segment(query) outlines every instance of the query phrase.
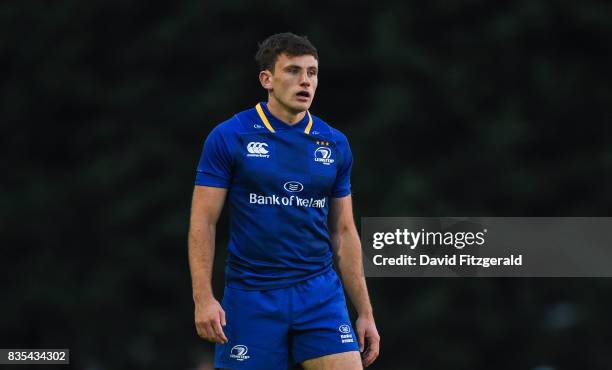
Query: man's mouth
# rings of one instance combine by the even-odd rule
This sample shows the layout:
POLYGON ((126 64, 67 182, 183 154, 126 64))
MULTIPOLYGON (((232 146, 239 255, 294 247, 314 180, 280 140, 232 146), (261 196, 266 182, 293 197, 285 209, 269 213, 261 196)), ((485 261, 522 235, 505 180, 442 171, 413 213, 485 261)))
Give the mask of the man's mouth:
POLYGON ((309 98, 310 98, 310 93, 307 91, 301 91, 296 94, 298 97, 309 98))

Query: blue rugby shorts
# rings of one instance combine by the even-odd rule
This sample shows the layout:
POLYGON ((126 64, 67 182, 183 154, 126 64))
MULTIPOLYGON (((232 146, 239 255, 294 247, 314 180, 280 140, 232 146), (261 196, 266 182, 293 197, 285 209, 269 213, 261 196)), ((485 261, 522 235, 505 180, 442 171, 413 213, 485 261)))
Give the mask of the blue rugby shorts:
POLYGON ((332 354, 358 350, 358 340, 349 319, 342 285, 335 271, 330 268, 327 272, 286 288, 263 290, 247 290, 225 287, 222 306, 226 314, 226 324, 224 332, 229 342, 225 344, 217 344, 215 348, 215 368, 221 369, 278 370, 290 369, 294 365, 310 359, 332 354))

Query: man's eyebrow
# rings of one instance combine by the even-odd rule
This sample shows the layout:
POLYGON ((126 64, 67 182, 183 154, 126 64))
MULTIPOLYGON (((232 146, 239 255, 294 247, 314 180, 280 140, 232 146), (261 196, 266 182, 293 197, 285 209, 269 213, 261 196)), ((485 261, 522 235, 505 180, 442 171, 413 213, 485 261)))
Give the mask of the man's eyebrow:
MULTIPOLYGON (((292 64, 286 66, 282 69, 288 69, 293 68, 302 69, 302 67, 298 65, 292 64)), ((305 68, 308 69, 318 69, 318 67, 316 66, 309 66, 305 68)))

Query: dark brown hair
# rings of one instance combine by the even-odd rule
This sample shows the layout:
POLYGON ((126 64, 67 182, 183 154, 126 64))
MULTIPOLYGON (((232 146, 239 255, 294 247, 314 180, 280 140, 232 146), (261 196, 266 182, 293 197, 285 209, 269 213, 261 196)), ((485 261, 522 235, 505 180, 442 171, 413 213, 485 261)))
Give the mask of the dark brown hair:
POLYGON ((267 70, 274 71, 274 66, 278 56, 284 53, 290 56, 312 55, 316 59, 318 60, 318 54, 316 49, 307 38, 306 36, 299 36, 289 32, 274 34, 259 44, 259 48, 255 56, 260 71, 267 70))

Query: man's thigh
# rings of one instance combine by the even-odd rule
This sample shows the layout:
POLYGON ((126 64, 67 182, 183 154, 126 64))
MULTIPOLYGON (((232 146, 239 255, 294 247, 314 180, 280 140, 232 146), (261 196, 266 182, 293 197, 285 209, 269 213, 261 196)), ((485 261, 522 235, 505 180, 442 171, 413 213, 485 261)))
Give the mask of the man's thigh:
POLYGON ((289 367, 288 338, 288 319, 286 291, 281 289, 268 291, 247 291, 226 287, 221 304, 225 312, 227 325, 223 328, 228 340, 227 344, 215 344, 215 359, 214 366, 218 369, 247 370, 267 370, 276 369, 285 370, 289 367))
POLYGON ((331 271, 297 285, 293 288, 292 305, 291 340, 290 344, 293 363, 303 363, 308 360, 323 358, 325 362, 329 356, 331 362, 337 359, 329 355, 344 354, 338 358, 343 359, 347 358, 346 352, 354 352, 356 357, 359 358, 357 338, 351 325, 351 321, 348 313, 341 283, 335 272, 331 271))
POLYGON ((359 352, 351 351, 352 352, 347 352, 328 355, 304 361, 302 365, 305 370, 362 370, 363 368, 359 352))

